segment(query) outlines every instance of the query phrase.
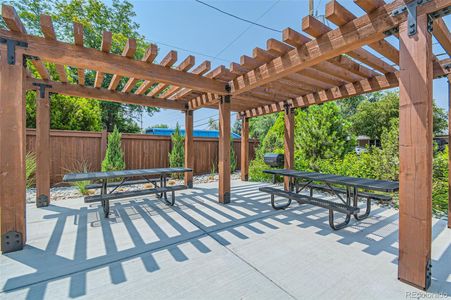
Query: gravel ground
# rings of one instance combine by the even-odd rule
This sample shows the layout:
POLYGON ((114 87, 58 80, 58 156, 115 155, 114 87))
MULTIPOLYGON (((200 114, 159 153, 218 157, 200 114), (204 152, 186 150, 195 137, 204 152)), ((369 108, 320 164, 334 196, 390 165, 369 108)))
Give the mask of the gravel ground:
MULTIPOLYGON (((67 187, 55 187, 51 188, 51 201, 57 201, 76 198, 83 197, 83 195, 78 191, 76 187, 71 186, 67 187)), ((219 180, 219 175, 217 174, 213 175, 207 174, 205 175, 194 176, 193 181, 194 184, 198 184, 205 183, 214 182, 219 180)), ((26 199, 27 203, 35 203, 36 199, 36 188, 27 189, 26 199)), ((143 185, 132 185, 128 186, 121 187, 121 191, 128 191, 132 190, 141 189, 143 185)), ((232 173, 231 179, 236 180, 240 179, 240 172, 232 173)), ((181 184, 184 182, 181 180, 170 180, 169 184, 181 184)), ((99 194, 99 191, 95 192, 99 194)))

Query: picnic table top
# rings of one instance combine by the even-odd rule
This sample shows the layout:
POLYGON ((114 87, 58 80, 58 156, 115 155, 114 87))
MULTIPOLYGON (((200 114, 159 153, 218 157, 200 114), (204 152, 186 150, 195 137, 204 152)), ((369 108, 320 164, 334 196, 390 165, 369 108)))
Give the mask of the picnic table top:
POLYGON ((289 169, 276 169, 272 170, 265 170, 262 172, 269 174, 299 178, 307 180, 315 181, 319 181, 331 184, 338 184, 360 188, 369 190, 387 192, 395 192, 399 190, 399 182, 395 181, 377 180, 373 179, 361 178, 331 174, 327 174, 315 172, 311 172, 301 171, 289 169))
POLYGON ((62 181, 69 182, 89 180, 95 180, 112 178, 125 177, 134 177, 156 175, 165 175, 175 173, 192 172, 192 168, 156 168, 152 169, 142 169, 130 170, 114 171, 100 172, 78 173, 73 173, 65 174, 62 181))

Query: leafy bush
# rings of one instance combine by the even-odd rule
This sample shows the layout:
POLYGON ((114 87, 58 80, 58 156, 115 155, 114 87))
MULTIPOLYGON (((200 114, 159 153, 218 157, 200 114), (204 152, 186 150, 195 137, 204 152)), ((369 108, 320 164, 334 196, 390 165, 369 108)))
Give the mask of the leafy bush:
POLYGON ((36 169, 36 154, 33 152, 28 152, 25 157, 26 173, 26 188, 30 188, 34 183, 34 176, 36 169))
MULTIPOLYGON (((86 173, 90 172, 90 165, 87 161, 83 161, 81 162, 76 162, 72 168, 68 169, 68 173, 86 173)), ((79 192, 83 195, 88 195, 90 190, 86 189, 86 187, 90 183, 89 179, 84 181, 77 181, 72 183, 72 185, 76 187, 79 192)))
POLYGON ((444 152, 438 152, 434 158, 433 165, 433 191, 432 198, 433 196, 432 206, 434 213, 439 214, 446 214, 448 207, 448 155, 449 149, 446 145, 444 152))
POLYGON ((250 162, 249 167, 249 180, 254 181, 265 182, 269 182, 272 180, 272 176, 263 172, 263 170, 267 170, 270 169, 263 161, 261 158, 259 159, 255 159, 250 162))
POLYGON ((102 171, 113 171, 124 170, 125 168, 124 154, 121 147, 121 134, 115 126, 114 131, 108 135, 108 143, 106 152, 104 160, 102 162, 102 171))
MULTIPOLYGON (((183 167, 184 165, 184 139, 180 133, 180 127, 178 123, 177 122, 176 127, 174 132, 171 136, 172 144, 172 149, 170 153, 169 154, 169 159, 170 167, 183 167)), ((183 178, 183 173, 175 173, 171 175, 174 178, 180 179, 183 178)))

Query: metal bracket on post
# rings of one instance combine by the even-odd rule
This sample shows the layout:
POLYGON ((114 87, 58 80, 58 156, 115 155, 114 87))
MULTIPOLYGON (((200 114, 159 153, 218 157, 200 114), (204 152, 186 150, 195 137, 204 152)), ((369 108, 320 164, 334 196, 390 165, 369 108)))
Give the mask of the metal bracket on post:
POLYGON ((33 83, 34 86, 38 86, 39 88, 40 97, 41 99, 45 97, 45 89, 48 88, 52 88, 52 86, 48 84, 40 83, 33 83))
POLYGON ((49 206, 49 197, 46 195, 42 194, 38 196, 37 200, 36 205, 38 208, 41 207, 45 207, 49 206))
POLYGON ((424 290, 426 290, 430 287, 432 278, 432 264, 430 258, 427 262, 426 269, 426 279, 425 286, 424 290))
POLYGON ((13 65, 15 64, 16 60, 16 56, 15 52, 16 46, 18 46, 26 48, 28 47, 28 43, 23 41, 19 41, 5 38, 0 38, 0 43, 2 44, 6 44, 7 46, 7 54, 8 64, 13 65))
POLYGON ((12 231, 8 231, 1 236, 1 252, 3 253, 7 253, 16 251, 24 249, 23 248, 23 244, 22 233, 20 232, 12 231))
POLYGON ((417 0, 410 2, 405 5, 398 8, 392 11, 391 16, 397 16, 405 12, 407 12, 408 20, 407 19, 408 29, 408 36, 414 36, 417 32, 417 6, 422 5, 426 3, 432 1, 430 0, 417 0))
POLYGON ((293 109, 292 104, 288 103, 287 101, 285 104, 284 102, 284 106, 283 104, 284 108, 285 114, 290 114, 288 113, 293 112, 293 109))
MULTIPOLYGON (((417 31, 417 7, 425 4, 432 1, 430 0, 415 0, 404 5, 392 11, 391 16, 395 17, 407 11, 408 20, 407 18, 408 30, 408 36, 412 36, 416 35, 417 31)), ((428 31, 432 33, 433 25, 433 20, 447 15, 451 13, 451 6, 449 6, 434 12, 428 14, 428 31)), ((383 32, 387 35, 391 35, 400 31, 397 27, 383 32)))
POLYGON ((221 104, 224 103, 230 103, 231 101, 231 95, 230 97, 231 88, 229 84, 226 84, 225 89, 225 91, 229 94, 220 97, 221 104))

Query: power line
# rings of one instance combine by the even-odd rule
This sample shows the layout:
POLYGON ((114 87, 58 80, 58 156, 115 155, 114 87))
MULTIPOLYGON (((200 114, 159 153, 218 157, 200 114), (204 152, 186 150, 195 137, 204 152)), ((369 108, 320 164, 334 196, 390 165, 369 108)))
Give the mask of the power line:
POLYGON ((217 57, 219 56, 214 56, 191 50, 177 46, 165 43, 160 41, 154 40, 149 40, 152 42, 163 45, 168 47, 177 49, 183 51, 191 53, 197 55, 213 59, 221 60, 221 61, 229 63, 231 61, 221 58, 217 57))
MULTIPOLYGON (((206 125, 210 124, 210 119, 209 121, 201 124, 195 125, 192 127, 196 128, 206 125)), ((215 122, 219 121, 219 116, 218 118, 214 118, 214 119, 210 117, 208 118, 210 118, 215 122)), ((237 114, 238 113, 234 112, 232 113, 231 114, 231 118, 237 114)))
POLYGON ((257 26, 273 31, 281 33, 283 31, 269 27, 243 18, 235 15, 231 13, 227 12, 209 4, 199 0, 194 0, 197 2, 209 7, 222 13, 237 19, 251 24, 257 26))
MULTIPOLYGON (((239 34, 229 43, 214 56, 217 57, 220 55, 232 45, 251 28, 252 28, 253 24, 251 24, 243 31, 239 34)), ((262 14, 256 19, 256 21, 260 20, 262 17, 266 15, 269 11, 273 9, 274 6, 280 2, 280 0, 279 0, 274 3, 262 14)))

